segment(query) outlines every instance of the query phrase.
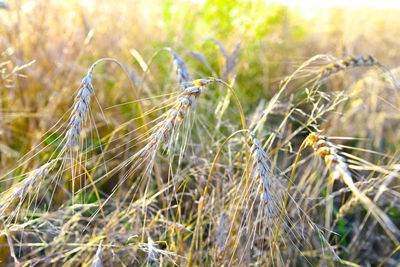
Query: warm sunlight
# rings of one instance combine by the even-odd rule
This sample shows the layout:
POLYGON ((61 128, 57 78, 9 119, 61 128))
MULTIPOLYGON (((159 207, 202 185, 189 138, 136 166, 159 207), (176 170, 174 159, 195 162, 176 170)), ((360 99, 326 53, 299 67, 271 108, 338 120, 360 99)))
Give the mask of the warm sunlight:
POLYGON ((242 0, 0 0, 0 266, 109 267, 115 266, 166 267, 357 266, 400 267, 400 1, 242 0))
POLYGON ((349 8, 391 8, 400 9, 400 1, 396 0, 338 0, 332 1, 310 0, 271 0, 270 2, 283 4, 291 6, 303 7, 316 8, 330 8, 334 7, 349 8))

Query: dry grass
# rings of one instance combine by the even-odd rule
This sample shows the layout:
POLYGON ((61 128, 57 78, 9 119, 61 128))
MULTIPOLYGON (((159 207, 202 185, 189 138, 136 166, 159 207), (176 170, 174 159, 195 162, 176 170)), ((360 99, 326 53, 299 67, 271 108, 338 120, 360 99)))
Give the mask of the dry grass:
POLYGON ((225 1, 181 2, 138 1, 134 10, 125 1, 112 3, 99 0, 96 4, 50 1, 15 1, 0 10, 0 95, 0 217, 2 221, 0 263, 24 266, 274 266, 395 266, 399 264, 400 191, 399 92, 399 49, 394 39, 399 30, 394 26, 398 13, 357 10, 357 18, 368 17, 368 29, 357 29, 350 18, 355 16, 350 10, 325 10, 311 18, 298 11, 260 1, 246 1, 226 5, 225 1), (370 36, 385 36, 378 41, 370 36))

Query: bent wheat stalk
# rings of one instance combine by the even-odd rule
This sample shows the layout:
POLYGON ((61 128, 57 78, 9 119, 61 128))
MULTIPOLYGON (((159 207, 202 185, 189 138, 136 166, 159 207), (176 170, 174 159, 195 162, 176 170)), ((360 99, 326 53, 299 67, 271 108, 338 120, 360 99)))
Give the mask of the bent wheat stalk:
MULTIPOLYGON (((242 123, 243 129, 246 129, 246 126, 242 108, 236 95, 232 88, 222 80, 214 78, 210 78, 208 79, 200 79, 190 82, 191 86, 184 89, 180 94, 177 100, 173 103, 171 108, 163 115, 164 119, 152 128, 150 136, 146 139, 148 142, 146 146, 141 149, 138 153, 133 156, 133 158, 142 159, 146 158, 158 149, 161 140, 167 142, 170 138, 170 133, 177 128, 180 123, 185 117, 187 113, 195 108, 197 100, 202 93, 205 87, 206 87, 212 82, 217 82, 222 84, 230 90, 234 97, 238 105, 242 123)), ((246 145, 246 152, 248 149, 246 145)))
POLYGON ((379 61, 372 55, 364 55, 360 56, 350 56, 343 59, 337 60, 334 62, 327 65, 321 67, 316 71, 314 73, 320 81, 321 80, 329 77, 334 74, 347 69, 356 67, 371 66, 376 66, 378 67, 388 74, 389 78, 393 81, 395 95, 399 106, 400 106, 400 96, 399 92, 400 88, 400 85, 396 78, 393 74, 391 70, 384 64, 379 61))
POLYGON ((155 151, 157 151, 161 140, 165 140, 163 141, 166 142, 170 139, 171 132, 175 130, 179 125, 189 111, 195 109, 196 103, 197 100, 202 93, 204 89, 210 82, 209 80, 202 79, 191 82, 192 86, 185 88, 175 102, 173 103, 171 108, 162 116, 166 117, 151 129, 151 135, 147 139, 148 143, 141 149, 135 157, 137 156, 138 159, 146 159, 149 155, 153 155, 155 151))
MULTIPOLYGON (((90 100, 91 96, 95 96, 94 89, 92 83, 92 78, 94 69, 98 64, 102 62, 109 61, 114 63, 122 70, 129 81, 135 98, 137 99, 136 90, 134 85, 128 73, 122 64, 118 60, 111 58, 102 58, 93 63, 89 69, 86 76, 82 80, 75 98, 68 124, 69 128, 66 134, 67 141, 65 145, 65 151, 69 151, 72 147, 76 145, 81 132, 81 127, 85 127, 86 123, 87 117, 90 111, 90 100)), ((146 124, 140 103, 137 103, 138 107, 139 114, 143 121, 144 125, 146 124)))
POLYGON ((319 68, 314 74, 318 76, 317 77, 321 79, 326 78, 340 71, 354 67, 369 66, 380 64, 379 62, 374 56, 370 55, 365 55, 361 56, 353 56, 347 57, 343 59, 338 60, 333 63, 327 65, 319 68))
POLYGON ((368 211, 370 211, 375 218, 381 225, 395 244, 398 245, 397 237, 400 237, 400 232, 395 225, 385 213, 380 208, 355 186, 350 170, 345 158, 339 155, 339 150, 337 145, 327 140, 323 136, 312 133, 305 139, 305 146, 309 146, 313 148, 317 154, 321 156, 327 165, 332 171, 334 178, 342 178, 345 183, 356 197, 358 198, 368 211))
POLYGON ((335 178, 342 178, 345 183, 356 197, 359 198, 362 203, 372 214, 395 244, 398 244, 397 237, 400 236, 400 232, 387 215, 378 208, 375 203, 374 203, 357 188, 354 183, 347 163, 346 162, 345 158, 339 155, 338 146, 331 142, 327 141, 325 137, 318 135, 314 133, 310 133, 308 137, 303 142, 300 147, 295 160, 285 198, 282 207, 281 215, 280 216, 273 244, 275 249, 279 233, 280 228, 289 196, 290 190, 294 180, 294 174, 302 151, 305 147, 310 146, 314 148, 315 152, 323 158, 327 165, 332 171, 335 178))
MULTIPOLYGON (((92 79, 94 68, 100 63, 106 61, 111 61, 118 65, 126 75, 133 86, 128 74, 123 66, 117 60, 110 58, 102 58, 93 63, 89 69, 86 76, 82 80, 78 88, 67 123, 67 128, 64 135, 60 152, 54 159, 35 170, 28 173, 28 177, 5 193, 0 201, 0 214, 2 214, 8 205, 7 201, 12 199, 24 197, 33 189, 40 177, 44 178, 49 170, 54 167, 54 163, 58 160, 65 159, 64 155, 67 153, 71 153, 70 157, 71 161, 80 162, 74 158, 74 156, 79 157, 79 155, 74 153, 79 153, 79 141, 82 132, 82 128, 85 127, 91 110, 90 101, 91 97, 96 95, 92 84, 92 79)), ((72 176, 72 188, 74 188, 75 175, 74 168, 71 168, 72 176)), ((140 105, 138 105, 142 118, 143 118, 140 105)))

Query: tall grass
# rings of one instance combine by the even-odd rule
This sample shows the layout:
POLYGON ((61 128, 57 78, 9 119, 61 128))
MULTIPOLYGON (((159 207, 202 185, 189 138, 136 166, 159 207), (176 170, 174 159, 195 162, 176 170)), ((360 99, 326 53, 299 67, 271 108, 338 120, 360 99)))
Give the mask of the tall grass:
MULTIPOLYGON (((115 266, 321 266, 343 265, 356 266, 398 266, 400 216, 399 209, 399 83, 397 51, 392 39, 398 29, 379 22, 384 26, 356 31, 350 20, 346 25, 337 24, 338 19, 355 15, 349 11, 327 11, 310 19, 297 10, 258 1, 226 3, 222 1, 190 2, 137 2, 136 9, 128 8, 128 3, 99 1, 93 6, 87 3, 46 1, 15 1, 1 9, 0 48, 0 173, 1 263, 10 265, 115 266), (391 34, 379 44, 358 41, 377 33, 391 34), (322 33, 323 26, 332 29, 322 33)), ((396 20, 392 12, 384 13, 360 10, 358 16, 376 14, 370 20, 396 20)))

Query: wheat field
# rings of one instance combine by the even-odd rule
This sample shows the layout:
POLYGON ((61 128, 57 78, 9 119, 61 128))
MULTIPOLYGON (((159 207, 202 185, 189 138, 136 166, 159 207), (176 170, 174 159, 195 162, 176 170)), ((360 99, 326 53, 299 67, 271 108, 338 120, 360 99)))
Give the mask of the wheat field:
POLYGON ((358 8, 354 9, 338 8, 308 10, 260 1, 190 1, 176 0, 94 1, 19 0, 0 3, 0 266, 400 266, 400 48, 398 38, 400 31, 400 10, 358 8))

